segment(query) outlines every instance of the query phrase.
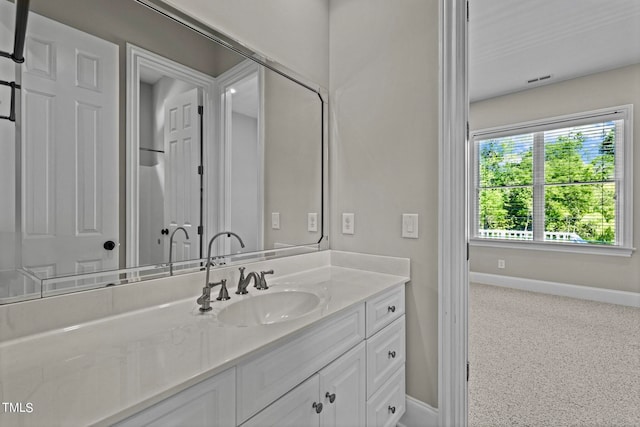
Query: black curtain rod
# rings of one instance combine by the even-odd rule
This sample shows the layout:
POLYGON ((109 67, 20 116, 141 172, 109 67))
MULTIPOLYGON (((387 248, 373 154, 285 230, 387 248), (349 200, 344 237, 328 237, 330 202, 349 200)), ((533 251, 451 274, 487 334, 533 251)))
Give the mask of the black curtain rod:
POLYGON ((15 112, 15 90, 22 88, 14 82, 7 82, 0 79, 0 85, 7 86, 11 88, 10 109, 10 113, 8 116, 0 115, 0 119, 4 120, 8 120, 14 123, 16 119, 15 112))
POLYGON ((15 36, 14 37, 14 49, 13 53, 9 53, 0 51, 0 56, 9 58, 18 63, 24 63, 24 48, 26 36, 27 25, 27 21, 29 10, 29 0, 16 0, 15 36))

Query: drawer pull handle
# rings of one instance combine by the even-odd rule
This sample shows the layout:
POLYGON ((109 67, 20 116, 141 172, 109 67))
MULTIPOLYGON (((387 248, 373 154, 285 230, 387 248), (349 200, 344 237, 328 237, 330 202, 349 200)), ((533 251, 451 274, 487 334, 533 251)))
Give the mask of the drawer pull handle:
POLYGON ((390 413, 395 414, 396 410, 396 407, 394 406, 389 406, 388 409, 390 413))
POLYGON ((328 398, 330 403, 334 403, 336 396, 336 394, 335 393, 331 394, 328 392, 326 392, 325 398, 326 396, 327 400, 328 398))
POLYGON ((396 356, 396 352, 394 351, 389 351, 388 354, 389 358, 395 358, 396 356))
POLYGON ((396 309, 395 305, 393 306, 388 306, 388 312, 394 313, 396 309))
POLYGON ((323 407, 322 403, 320 403, 314 402, 312 406, 315 410, 317 414, 320 414, 322 411, 323 407))

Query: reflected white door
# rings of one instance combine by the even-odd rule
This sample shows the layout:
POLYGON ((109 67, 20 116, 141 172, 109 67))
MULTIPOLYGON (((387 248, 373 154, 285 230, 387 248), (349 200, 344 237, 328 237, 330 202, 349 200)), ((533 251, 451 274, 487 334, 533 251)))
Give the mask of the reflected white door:
MULTIPOLYGON (((200 197, 201 181, 198 167, 201 165, 200 116, 198 111, 199 95, 198 89, 193 89, 181 94, 168 98, 165 103, 164 142, 165 156, 165 193, 164 202, 166 223, 170 235, 179 227, 184 227, 189 236, 188 241, 183 232, 179 231, 175 234, 173 244, 173 261, 200 258, 200 237, 198 233, 198 227, 200 223, 200 210, 201 202, 200 197)), ((167 240, 167 258, 169 240, 167 240)))
POLYGON ((119 137, 118 126, 118 46, 85 33, 32 13, 30 14, 22 79, 23 208, 22 213, 23 235, 23 265, 34 270, 51 275, 88 272, 118 267, 118 185, 119 179, 118 156, 119 137), (114 242, 116 246, 108 250, 111 245, 104 242, 114 242))

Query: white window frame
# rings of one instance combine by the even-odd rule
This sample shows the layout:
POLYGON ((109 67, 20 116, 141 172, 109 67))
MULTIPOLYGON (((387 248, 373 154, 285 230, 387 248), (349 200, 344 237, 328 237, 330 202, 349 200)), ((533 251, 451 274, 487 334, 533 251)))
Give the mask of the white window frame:
MULTIPOLYGON (((633 242, 633 105, 624 105, 584 112, 474 131, 470 134, 471 148, 471 158, 469 180, 470 201, 469 224, 471 235, 470 244, 474 246, 527 249, 604 255, 631 256, 634 250, 633 242), (616 173, 615 177, 617 190, 616 223, 616 245, 606 245, 549 242, 540 240, 513 240, 481 238, 477 236, 478 227, 477 190, 479 175, 478 168, 479 156, 477 139, 487 139, 519 134, 531 133, 560 128, 576 126, 593 123, 595 119, 603 121, 624 119, 624 128, 622 141, 616 140, 616 173)), ((534 217, 534 233, 544 233, 544 225, 540 226, 540 220, 534 217)), ((539 182, 534 181, 534 199, 539 193, 539 182)), ((544 150, 535 150, 534 155, 538 154, 544 150)))

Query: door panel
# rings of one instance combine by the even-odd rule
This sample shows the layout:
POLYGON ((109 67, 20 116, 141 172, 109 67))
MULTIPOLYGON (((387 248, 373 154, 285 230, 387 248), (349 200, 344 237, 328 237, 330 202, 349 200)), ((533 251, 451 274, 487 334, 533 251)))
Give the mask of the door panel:
POLYGON ((361 343, 320 372, 320 399, 324 406, 321 416, 321 427, 341 427, 364 426, 366 422, 366 359, 365 342, 361 343))
POLYGON ((188 240, 182 231, 174 234, 173 261, 199 258, 200 237, 197 231, 200 224, 200 176, 197 169, 201 165, 200 152, 200 117, 198 112, 199 98, 198 89, 192 89, 178 95, 168 98, 165 103, 165 128, 164 132, 165 154, 165 218, 170 234, 178 227, 184 227, 190 236, 188 240))
MULTIPOLYGON (((23 155, 23 266, 49 266, 59 275, 118 268, 118 246, 109 251, 102 246, 106 240, 118 241, 118 93, 118 46, 32 13, 29 20, 22 79, 23 155)), ((92 285, 96 280, 78 280, 76 286, 92 285)))

